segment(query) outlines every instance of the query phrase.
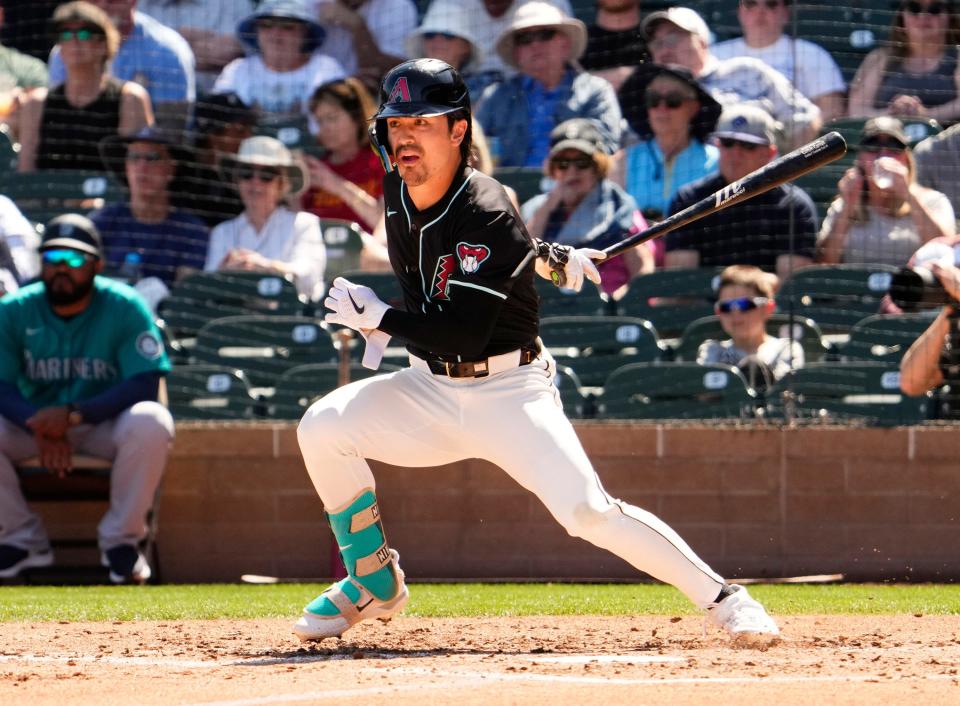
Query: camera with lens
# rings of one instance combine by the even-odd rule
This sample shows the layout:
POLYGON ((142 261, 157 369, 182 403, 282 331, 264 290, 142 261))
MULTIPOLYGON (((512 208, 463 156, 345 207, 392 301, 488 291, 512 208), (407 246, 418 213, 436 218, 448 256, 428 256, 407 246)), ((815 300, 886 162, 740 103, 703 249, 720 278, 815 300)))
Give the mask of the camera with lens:
POLYGON ((958 304, 956 300, 948 294, 935 274, 930 270, 924 267, 902 268, 892 276, 889 291, 890 298, 896 305, 906 312, 937 308, 950 304, 958 304))

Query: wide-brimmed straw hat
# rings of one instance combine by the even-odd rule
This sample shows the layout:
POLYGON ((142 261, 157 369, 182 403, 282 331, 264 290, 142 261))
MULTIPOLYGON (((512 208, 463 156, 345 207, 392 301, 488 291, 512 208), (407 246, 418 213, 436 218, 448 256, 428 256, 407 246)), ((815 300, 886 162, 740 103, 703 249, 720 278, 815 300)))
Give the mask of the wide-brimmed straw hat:
POLYGON ((408 35, 405 41, 405 46, 408 56, 414 58, 421 58, 425 56, 424 49, 423 35, 429 33, 440 33, 452 35, 467 41, 471 48, 471 52, 465 63, 477 65, 483 60, 484 53, 482 47, 478 43, 472 28, 473 24, 466 13, 451 13, 448 6, 442 7, 438 4, 432 3, 426 13, 420 25, 408 35))
POLYGON ((228 183, 236 183, 236 168, 240 165, 268 166, 281 169, 287 177, 289 188, 286 196, 299 196, 306 187, 306 171, 303 165, 284 144, 275 138, 267 136, 255 136, 241 142, 237 155, 226 155, 221 158, 219 164, 221 175, 228 183))
POLYGON ((517 68, 514 56, 515 43, 514 39, 517 32, 534 28, 553 28, 566 34, 571 43, 571 51, 570 60, 578 60, 584 53, 587 43, 587 28, 583 22, 567 15, 560 9, 551 3, 540 0, 533 0, 522 4, 514 10, 508 28, 497 38, 496 49, 498 54, 507 65, 517 68))
POLYGON ((691 118, 690 135, 704 143, 713 131, 722 111, 722 105, 696 81, 691 72, 684 67, 674 65, 640 64, 627 79, 618 91, 618 98, 625 118, 630 126, 641 139, 645 139, 653 135, 648 119, 645 97, 649 85, 659 76, 666 76, 690 88, 694 92, 701 109, 691 118))
POLYGON ((259 5, 254 13, 244 18, 237 26, 237 34, 240 41, 255 52, 260 52, 259 48, 256 29, 258 21, 267 18, 290 19, 298 21, 306 25, 308 31, 302 49, 303 53, 311 53, 323 44, 327 32, 315 19, 308 10, 304 0, 264 0, 259 5))

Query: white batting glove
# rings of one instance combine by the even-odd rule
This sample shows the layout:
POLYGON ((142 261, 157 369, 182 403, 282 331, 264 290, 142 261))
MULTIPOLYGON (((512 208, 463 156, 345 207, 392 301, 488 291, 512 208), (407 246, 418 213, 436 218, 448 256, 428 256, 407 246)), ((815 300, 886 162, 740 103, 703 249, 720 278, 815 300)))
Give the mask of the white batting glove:
POLYGON ((377 329, 385 313, 390 307, 379 299, 370 287, 355 284, 341 277, 336 277, 324 301, 324 306, 329 310, 323 319, 328 323, 343 325, 358 331, 365 329, 377 329))
POLYGON ((553 282, 556 286, 574 290, 578 292, 582 289, 584 278, 588 279, 598 285, 602 282, 594 260, 601 261, 607 257, 602 251, 589 248, 579 248, 541 241, 537 241, 538 253, 535 269, 540 276, 553 282))

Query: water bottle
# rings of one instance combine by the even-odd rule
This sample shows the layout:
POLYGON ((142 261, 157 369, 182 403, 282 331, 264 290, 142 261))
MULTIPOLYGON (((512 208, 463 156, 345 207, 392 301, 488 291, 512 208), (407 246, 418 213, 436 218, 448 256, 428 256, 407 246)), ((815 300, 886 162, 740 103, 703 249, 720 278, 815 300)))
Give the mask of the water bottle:
POLYGON ((135 250, 127 253, 119 270, 119 277, 132 286, 139 280, 141 275, 142 259, 141 254, 135 250))

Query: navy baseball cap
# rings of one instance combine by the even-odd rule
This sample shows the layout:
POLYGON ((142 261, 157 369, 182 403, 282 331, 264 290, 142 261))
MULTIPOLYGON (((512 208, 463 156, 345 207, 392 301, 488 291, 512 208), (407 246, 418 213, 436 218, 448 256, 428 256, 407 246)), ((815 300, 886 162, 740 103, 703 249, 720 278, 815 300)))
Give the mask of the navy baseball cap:
POLYGON ((86 217, 79 214, 64 214, 53 219, 46 224, 39 248, 40 253, 48 250, 64 248, 80 251, 100 258, 102 251, 102 242, 100 233, 94 223, 86 217))

